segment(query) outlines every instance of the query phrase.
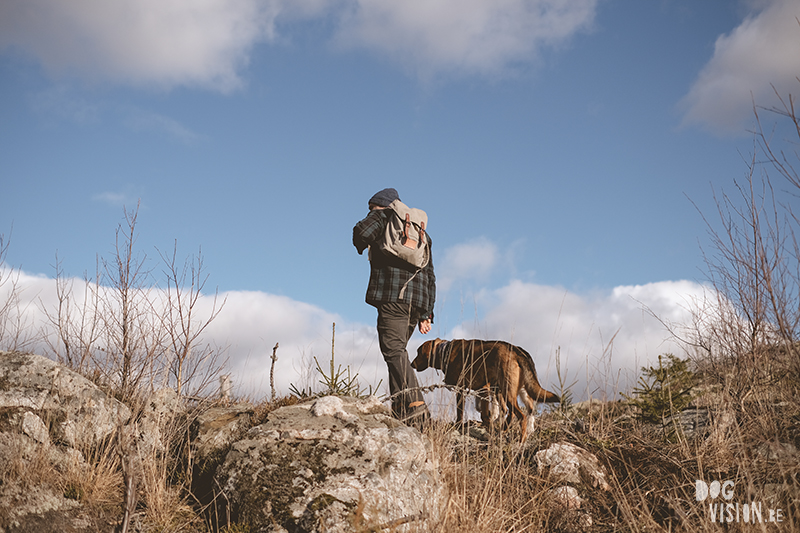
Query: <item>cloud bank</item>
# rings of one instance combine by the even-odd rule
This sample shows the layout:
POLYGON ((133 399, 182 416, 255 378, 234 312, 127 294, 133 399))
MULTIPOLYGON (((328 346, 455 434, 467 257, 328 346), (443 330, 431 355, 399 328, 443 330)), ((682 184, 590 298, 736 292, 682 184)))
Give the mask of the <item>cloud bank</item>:
POLYGON ((109 2, 98 0, 8 0, 0 4, 0 48, 14 48, 34 57, 51 73, 57 75, 73 75, 99 82, 109 81, 140 86, 155 86, 169 88, 180 85, 206 87, 225 92, 235 89, 242 84, 239 72, 248 63, 248 54, 255 43, 272 38, 276 13, 274 2, 260 2, 256 0, 211 0, 200 2, 185 2, 181 0, 124 0, 109 2))
MULTIPOLYGON (((541 384, 552 390, 557 386, 556 357, 560 357, 562 373, 576 400, 612 395, 631 386, 640 367, 655 360, 658 354, 670 352, 683 355, 680 348, 671 343, 665 330, 650 312, 673 323, 689 323, 689 304, 706 289, 688 281, 663 282, 637 286, 625 286, 592 294, 579 294, 560 288, 513 280, 496 289, 484 289, 477 294, 478 320, 456 325, 448 331, 435 330, 429 337, 415 334, 408 348, 412 356, 419 344, 437 335, 443 338, 504 339, 527 348, 536 362, 541 384)), ((315 362, 328 372, 332 347, 332 326, 335 322, 335 364, 345 370, 348 366, 363 388, 376 387, 379 394, 388 394, 385 364, 379 350, 374 325, 351 322, 336 313, 283 296, 253 291, 238 291, 219 294, 216 301, 226 300, 223 310, 205 331, 200 344, 219 347, 228 359, 237 395, 260 399, 269 396, 272 347, 278 344, 275 383, 277 394, 287 394, 291 388, 321 390, 315 362)), ((0 283, 0 310, 8 300, 12 287, 16 286, 16 301, 12 302, 12 321, 0 323, 0 349, 8 349, 11 338, 4 332, 19 324, 24 331, 22 348, 53 356, 37 336, 52 327, 44 311, 53 314, 58 305, 55 279, 18 272, 11 277, 16 283, 0 283)), ((197 316, 208 316, 214 305, 214 295, 204 295, 197 306, 197 316)), ((77 303, 83 301, 86 287, 83 280, 71 279, 71 291, 77 303)), ((441 376, 432 369, 419 376, 423 385, 441 382, 441 376)), ((6 269, 0 279, 10 279, 6 269)))
POLYGON ((437 274, 437 287, 439 291, 446 292, 458 281, 470 281, 485 282, 498 263, 499 259, 499 252, 497 246, 484 237, 464 243, 455 245, 445 250, 441 260, 437 260, 435 267, 437 274))
POLYGON ((470 74, 497 74, 517 64, 535 62, 542 48, 559 46, 592 24, 597 0, 411 0, 396 2, 365 0, 209 0, 188 3, 182 0, 70 0, 6 0, 0 4, 0 49, 14 49, 37 60, 54 76, 72 75, 93 81, 165 88, 191 86, 226 92, 239 88, 243 84, 242 73, 258 43, 283 43, 291 40, 291 25, 326 20, 330 25, 330 34, 322 38, 343 49, 367 49, 398 62, 418 75, 428 77, 443 71, 470 74))
POLYGON ((669 353, 684 356, 682 348, 673 341, 661 322, 689 324, 691 306, 706 290, 702 285, 687 281, 669 281, 633 286, 619 286, 610 291, 580 294, 558 287, 539 285, 515 280, 496 290, 484 291, 478 296, 478 305, 486 312, 479 323, 466 322, 454 328, 451 336, 458 338, 502 339, 524 347, 534 358, 542 385, 551 390, 559 384, 555 360, 560 359, 563 380, 570 386, 576 399, 612 397, 618 392, 628 390, 635 382, 641 367, 657 359, 658 354, 669 353))
POLYGON ((429 78, 441 71, 468 74, 499 74, 515 64, 536 62, 543 48, 563 45, 574 35, 591 27, 596 11, 597 0, 501 0, 490 2, 479 0, 408 0, 401 2, 388 2, 377 0, 358 0, 356 8, 344 15, 336 39, 339 44, 372 50, 396 60, 423 78, 429 78))
POLYGON ((790 92, 797 92, 797 77, 800 73, 800 4, 795 0, 769 0, 758 4, 762 9, 747 16, 741 24, 728 34, 722 35, 716 41, 713 56, 703 69, 680 105, 684 112, 684 124, 697 124, 721 133, 731 132, 740 133, 744 122, 753 116, 753 104, 768 107, 776 105, 775 90, 785 98, 790 92))
MULTIPOLYGON (((15 51, 38 62, 53 76, 168 90, 186 85, 225 93, 241 88, 252 53, 259 44, 283 45, 291 42, 294 29, 303 24, 325 33, 318 39, 341 50, 363 50, 396 63, 423 80, 445 75, 468 76, 496 76, 536 64, 544 51, 565 46, 576 34, 593 29, 598 0, 407 0, 398 3, 373 0, 211 0, 196 3, 179 0, 70 0, 6 0, 0 4, 0 51, 15 51)), ((680 103, 684 125, 699 125, 718 132, 741 132, 743 122, 752 116, 752 103, 770 106, 775 103, 773 86, 783 96, 795 89, 800 66, 798 47, 800 40, 800 4, 794 0, 764 0, 749 2, 752 11, 738 27, 716 39, 714 53, 680 103)), ((175 130, 175 124, 161 126, 175 130)))

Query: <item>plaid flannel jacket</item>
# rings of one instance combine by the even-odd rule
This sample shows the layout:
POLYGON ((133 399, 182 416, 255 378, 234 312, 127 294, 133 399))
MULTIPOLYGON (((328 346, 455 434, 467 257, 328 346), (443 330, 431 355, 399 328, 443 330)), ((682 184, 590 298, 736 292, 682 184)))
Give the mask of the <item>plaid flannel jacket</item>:
MULTIPOLYGON (((353 230, 353 243, 359 254, 370 247, 370 275, 365 302, 376 307, 383 303, 408 302, 420 313, 421 320, 428 319, 433 320, 433 311, 435 299, 435 279, 432 254, 428 265, 418 272, 399 259, 385 255, 377 249, 377 245, 383 238, 386 228, 388 217, 393 215, 393 211, 376 209, 370 212, 364 219, 357 223, 353 230), (402 290, 403 298, 399 297, 402 290)), ((432 246, 429 234, 428 236, 429 246, 432 246)))

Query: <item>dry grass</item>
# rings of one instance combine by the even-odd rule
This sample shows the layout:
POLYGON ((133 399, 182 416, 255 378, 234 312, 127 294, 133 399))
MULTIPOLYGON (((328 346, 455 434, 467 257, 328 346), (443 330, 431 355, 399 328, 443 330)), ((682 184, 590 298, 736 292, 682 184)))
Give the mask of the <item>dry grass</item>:
POLYGON ((745 401, 730 394, 733 389, 710 388, 716 392, 707 398, 729 416, 718 416, 708 433, 693 439, 638 421, 629 407, 620 402, 602 404, 587 413, 576 409, 550 412, 537 419, 537 430, 524 448, 515 444, 516 435, 512 432, 483 445, 475 442, 465 447, 454 447, 439 425, 431 431, 451 494, 445 518, 434 531, 507 532, 540 531, 564 532, 579 531, 677 531, 696 532, 719 531, 722 526, 728 531, 800 531, 800 408, 794 377, 773 384, 766 390, 754 390, 745 401), (609 491, 578 487, 584 503, 580 512, 567 512, 548 496, 553 484, 537 472, 534 454, 556 442, 570 442, 596 455, 608 473, 609 491), (745 503, 761 502, 762 524, 745 523, 742 514, 723 526, 710 520, 709 504, 713 501, 697 502, 695 481, 699 479, 707 482, 733 480, 735 494, 729 502, 720 497, 712 503, 739 503, 740 514, 745 503), (782 523, 768 523, 771 509, 781 509, 782 523), (586 522, 584 512, 592 516, 591 526, 586 522))
POLYGON ((114 509, 118 507, 123 495, 123 483, 119 457, 112 445, 108 444, 84 450, 83 459, 76 455, 68 460, 65 468, 55 478, 60 489, 65 497, 76 500, 91 508, 102 510, 114 509))
MULTIPOLYGON (((710 373, 701 387, 707 394, 694 400, 695 405, 709 405, 728 415, 716 417, 709 431, 700 438, 688 438, 639 421, 631 407, 622 402, 600 403, 589 407, 549 411, 537 417, 537 429, 521 447, 515 427, 485 442, 464 436, 453 424, 438 420, 427 430, 451 496, 439 525, 409 525, 411 531, 491 533, 500 532, 649 531, 717 532, 722 526, 727 531, 800 531, 800 405, 796 375, 788 374, 764 387, 752 388, 745 398, 736 395, 742 388, 710 373), (550 492, 557 485, 537 470, 535 453, 559 442, 570 442, 596 455, 607 472, 608 492, 584 486, 577 487, 584 504, 578 512, 561 508, 550 492), (696 480, 732 480, 735 484, 734 503, 762 502, 762 518, 769 521, 769 509, 782 509, 781 524, 711 523, 708 503, 695 500, 696 480)), ((16 460, 0 465, 2 484, 21 480, 26 488, 47 483, 65 497, 79 501, 93 515, 107 517, 106 523, 119 521, 125 496, 122 465, 114 439, 103 445, 81 451, 83 458, 55 461, 49 451, 20 444, 16 460)), ((151 453, 136 469, 137 498, 134 521, 139 532, 210 532, 201 507, 191 493, 191 464, 185 452, 188 436, 186 419, 166 425, 170 453, 151 453)), ((254 424, 263 422, 270 411, 297 401, 287 397, 273 403, 263 402, 255 407, 254 424)), ((230 524, 230 531, 241 531, 240 525, 230 524)))

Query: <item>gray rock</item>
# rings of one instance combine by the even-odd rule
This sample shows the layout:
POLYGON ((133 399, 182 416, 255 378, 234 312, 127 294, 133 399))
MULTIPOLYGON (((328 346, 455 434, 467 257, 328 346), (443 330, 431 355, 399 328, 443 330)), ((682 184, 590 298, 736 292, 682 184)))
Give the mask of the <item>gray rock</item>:
POLYGON ((785 463, 790 464, 797 464, 798 460, 798 449, 791 443, 771 442, 761 443, 756 449, 756 453, 762 458, 768 461, 785 463))
POLYGON ((77 500, 65 497, 64 491, 47 472, 65 472, 72 468, 81 468, 85 461, 82 453, 99 444, 130 419, 131 413, 127 407, 107 395, 90 381, 44 357, 28 354, 0 352, 0 469, 4 473, 0 488, 0 533, 37 531, 42 533, 59 532, 86 533, 97 530, 97 526, 85 517, 83 507, 77 500))
POLYGON ((216 501, 222 502, 221 516, 249 525, 253 532, 341 532, 380 527, 396 527, 397 532, 437 523, 447 503, 447 490, 442 480, 427 437, 393 419, 386 408, 374 397, 364 400, 324 396, 314 402, 281 408, 269 414, 267 422, 250 430, 243 439, 234 444, 216 475, 216 485, 222 489, 216 501))
POLYGON ((41 444, 50 444, 50 439, 47 427, 38 415, 26 410, 22 415, 21 428, 24 433, 41 444))
POLYGON ((82 507, 78 501, 66 497, 52 479, 41 479, 49 467, 62 470, 73 464, 80 464, 84 459, 74 450, 42 443, 21 432, 0 432, 0 475, 2 479, 0 486, 0 533, 34 532, 41 533, 69 532, 74 533, 88 533, 97 530, 83 518, 82 507))
POLYGON ((156 391, 148 397, 137 423, 133 424, 137 447, 140 453, 145 457, 166 452, 169 447, 169 438, 176 433, 175 429, 185 418, 186 411, 183 400, 173 389, 166 388, 156 391))
POLYGON ((548 504, 552 512, 556 514, 554 520, 555 530, 559 530, 567 532, 574 531, 585 531, 593 526, 593 520, 590 514, 581 510, 584 502, 576 488, 568 485, 563 485, 550 490, 548 494, 549 495, 548 504))
POLYGON ((15 409, 32 412, 50 426, 50 439, 77 448, 96 445, 129 420, 131 412, 125 405, 108 396, 94 384, 82 376, 42 356, 12 352, 0 352, 0 408, 15 409))
POLYGON ((583 503, 583 499, 580 497, 577 489, 571 486, 563 485, 550 490, 549 493, 551 504, 557 510, 575 510, 580 509, 583 503))
POLYGON ((535 456, 540 472, 555 483, 578 484, 583 484, 606 491, 611 490, 605 478, 605 473, 596 456, 585 450, 569 443, 557 443, 544 450, 537 452, 535 456))
POLYGON ((232 444, 243 437, 244 433, 251 427, 251 420, 254 413, 251 404, 237 404, 230 406, 218 406, 209 408, 197 414, 191 425, 192 447, 194 460, 192 482, 192 491, 203 505, 210 506, 214 501, 215 492, 214 477, 217 468, 224 460, 232 444))
POLYGON ((230 406, 222 406, 212 407, 198 414, 192 424, 193 444, 196 460, 201 463, 212 459, 221 452, 226 452, 232 443, 243 436, 244 432, 250 428, 251 420, 254 413, 253 407, 249 404, 237 404, 230 406))
POLYGON ((693 439, 706 437, 709 433, 711 429, 711 416, 708 409, 702 408, 696 409, 687 409, 665 419, 663 426, 666 431, 678 430, 688 439, 693 439))
POLYGON ((81 517, 81 505, 77 501, 65 498, 52 487, 44 486, 37 486, 22 488, 18 485, 4 485, 0 489, 0 497, 3 501, 3 519, 0 524, 0 532, 7 533, 27 532, 46 533, 64 532, 85 533, 92 531, 90 523, 81 517))

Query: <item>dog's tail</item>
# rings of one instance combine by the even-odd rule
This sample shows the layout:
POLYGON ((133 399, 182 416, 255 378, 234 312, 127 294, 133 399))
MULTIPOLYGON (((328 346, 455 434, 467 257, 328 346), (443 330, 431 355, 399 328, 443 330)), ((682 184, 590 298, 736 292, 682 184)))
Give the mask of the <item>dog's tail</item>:
POLYGON ((515 345, 515 350, 521 371, 521 377, 523 386, 528 395, 532 400, 540 402, 551 403, 560 402, 561 400, 559 396, 545 389, 540 385, 532 356, 525 350, 515 345))

